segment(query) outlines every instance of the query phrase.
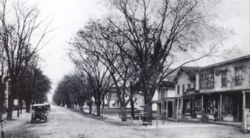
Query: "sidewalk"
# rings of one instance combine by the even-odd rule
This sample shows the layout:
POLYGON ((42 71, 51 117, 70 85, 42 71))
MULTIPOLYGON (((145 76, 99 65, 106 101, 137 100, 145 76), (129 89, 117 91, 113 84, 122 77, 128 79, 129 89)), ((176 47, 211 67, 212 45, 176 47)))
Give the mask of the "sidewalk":
POLYGON ((8 113, 4 113, 2 117, 3 117, 4 121, 4 131, 7 131, 12 130, 21 126, 26 123, 29 123, 31 115, 30 113, 27 113, 23 108, 22 112, 23 113, 18 116, 20 117, 17 117, 17 111, 15 110, 13 111, 12 116, 13 119, 11 120, 6 120, 7 114, 8 113))
MULTIPOLYGON (((189 123, 185 122, 182 121, 178 122, 174 120, 152 120, 152 125, 143 126, 142 124, 142 120, 134 119, 136 120, 131 120, 131 118, 127 118, 127 120, 126 122, 122 122, 118 114, 104 114, 102 118, 106 121, 109 122, 114 122, 118 123, 122 125, 131 126, 135 126, 139 127, 143 129, 161 128, 178 127, 204 127, 219 126, 215 124, 206 123, 208 124, 202 123, 197 124, 198 122, 199 121, 195 122, 191 121, 189 123)), ((85 113, 88 113, 88 110, 84 110, 85 113)), ((97 117, 92 117, 95 118, 97 117)))
MULTIPOLYGON (((240 127, 242 126, 242 122, 238 122, 240 121, 236 122, 223 121, 219 121, 209 120, 210 121, 206 123, 208 124, 212 124, 225 125, 231 126, 240 127)), ((180 120, 184 122, 189 122, 200 123, 200 119, 196 118, 192 118, 190 119, 180 120)))
POLYGON ((170 128, 177 127, 213 127, 217 126, 218 127, 229 126, 238 127, 240 128, 242 124, 240 123, 242 122, 232 122, 218 121, 214 122, 213 120, 209 120, 209 122, 205 123, 200 123, 200 119, 194 118, 196 119, 188 119, 176 121, 175 119, 171 119, 171 118, 163 120, 159 119, 160 120, 152 120, 152 125, 142 126, 142 120, 134 119, 136 120, 131 120, 131 118, 127 118, 127 120, 126 122, 122 122, 118 114, 104 114, 103 116, 99 117, 92 115, 88 114, 89 112, 89 110, 88 109, 84 109, 84 114, 90 117, 108 122, 115 124, 118 124, 124 126, 136 126, 142 129, 163 128, 167 128, 172 127, 170 128))
MULTIPOLYGON (((189 123, 203 124, 218 125, 224 125, 238 127, 240 128, 242 126, 242 122, 236 122, 220 121, 216 121, 216 122, 213 120, 209 120, 209 122, 203 123, 200 122, 200 119, 196 118, 191 119, 179 120, 178 122, 174 119, 169 119, 161 120, 163 119, 156 120, 152 120, 152 126, 156 126, 157 122, 159 127, 160 127, 165 124, 171 124, 186 123, 186 124, 189 123)), ((116 120, 121 121, 121 120, 118 115, 107 115, 109 114, 105 115, 104 113, 104 117, 110 118, 116 120)), ((139 122, 138 118, 137 120, 131 120, 129 117, 127 121, 128 122, 133 122, 133 124, 137 124, 138 126, 142 124, 142 120, 139 122)))

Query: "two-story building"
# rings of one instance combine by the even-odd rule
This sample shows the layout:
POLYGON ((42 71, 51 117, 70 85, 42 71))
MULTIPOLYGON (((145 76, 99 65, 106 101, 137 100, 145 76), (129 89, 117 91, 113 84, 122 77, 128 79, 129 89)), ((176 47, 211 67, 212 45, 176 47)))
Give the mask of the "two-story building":
POLYGON ((173 80, 164 81, 156 92, 153 99, 153 105, 152 109, 157 111, 159 115, 178 119, 179 118, 201 118, 201 112, 202 108, 209 117, 209 119, 214 119, 213 115, 215 107, 218 112, 218 119, 225 121, 244 121, 244 116, 250 116, 250 55, 241 57, 203 67, 181 67, 178 71, 173 80))
POLYGON ((196 110, 200 110, 200 107, 196 104, 200 102, 197 97, 195 89, 196 85, 196 72, 198 71, 199 67, 196 67, 184 66, 179 69, 177 74, 174 80, 175 84, 175 88, 176 96, 179 97, 177 101, 177 114, 180 115, 184 115, 186 119, 187 118, 194 118, 195 116, 195 112, 196 110))
POLYGON ((222 62, 204 67, 199 70, 196 75, 196 91, 199 93, 195 94, 201 98, 196 99, 200 102, 196 106, 204 108, 205 112, 209 115, 209 118, 213 119, 212 115, 214 111, 214 106, 218 111, 218 116, 220 120, 231 121, 242 121, 243 117, 243 109, 247 108, 250 109, 250 92, 249 94, 250 88, 250 55, 222 62))

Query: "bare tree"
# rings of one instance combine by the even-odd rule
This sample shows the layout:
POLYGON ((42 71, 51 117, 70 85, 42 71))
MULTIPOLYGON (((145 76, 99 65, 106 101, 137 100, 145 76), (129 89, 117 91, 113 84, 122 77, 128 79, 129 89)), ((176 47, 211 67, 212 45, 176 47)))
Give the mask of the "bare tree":
POLYGON ((58 105, 64 106, 66 105, 67 107, 71 107, 71 103, 74 102, 73 95, 71 94, 75 94, 74 93, 73 89, 69 87, 69 84, 66 78, 65 77, 58 83, 60 84, 58 84, 53 96, 53 101, 58 103, 58 105))
POLYGON ((74 104, 76 107, 79 106, 81 111, 83 110, 83 107, 84 103, 87 99, 87 88, 86 90, 87 86, 87 77, 83 74, 80 72, 78 71, 72 74, 68 75, 67 76, 66 74, 65 79, 67 79, 68 84, 70 88, 71 89, 73 90, 74 100, 74 104))
MULTIPOLYGON (((126 121, 127 117, 126 116, 126 107, 133 98, 131 97, 130 88, 130 82, 135 80, 136 78, 132 64, 131 59, 125 56, 127 55, 112 43, 107 41, 103 38, 103 32, 102 28, 98 24, 98 22, 94 21, 90 21, 86 27, 78 32, 73 42, 70 43, 71 47, 70 51, 76 51, 80 55, 88 54, 88 55, 96 58, 104 65, 111 76, 113 82, 116 90, 117 96, 119 100, 121 106, 122 120, 126 121)), ((125 44, 127 39, 123 39, 122 37, 118 36, 117 35, 117 39, 119 39, 121 45, 125 44)))
POLYGON ((42 46, 42 42, 44 38, 48 33, 53 31, 48 29, 50 23, 47 24, 42 31, 40 27, 44 24, 46 20, 39 21, 39 10, 35 7, 30 8, 26 8, 25 5, 17 1, 12 5, 7 2, 7 0, 1 0, 0 23, 0 42, 3 46, 9 73, 9 76, 11 80, 11 92, 8 97, 8 102, 9 100, 8 106, 7 119, 12 119, 12 113, 14 98, 19 96, 17 87, 23 72, 28 65, 28 62, 37 51, 42 46), (13 20, 9 20, 10 15, 13 20), (37 40, 36 42, 33 40, 37 40))
POLYGON ((84 57, 84 53, 80 52, 82 51, 72 51, 72 53, 70 53, 70 57, 71 59, 78 69, 84 71, 87 75, 90 80, 91 89, 92 95, 93 96, 95 101, 94 102, 97 108, 97 116, 100 116, 101 114, 101 109, 100 107, 102 103, 104 107, 104 100, 105 96, 110 89, 112 85, 111 76, 108 71, 106 67, 102 65, 98 59, 94 57, 84 57), (78 54, 78 56, 77 56, 74 54, 78 54), (71 55, 73 54, 74 56, 71 55))

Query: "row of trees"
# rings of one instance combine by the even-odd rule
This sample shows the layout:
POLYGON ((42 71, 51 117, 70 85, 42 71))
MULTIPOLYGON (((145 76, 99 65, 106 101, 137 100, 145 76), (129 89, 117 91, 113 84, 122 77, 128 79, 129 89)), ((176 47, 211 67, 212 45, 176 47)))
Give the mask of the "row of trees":
POLYGON ((62 80, 59 82, 57 87, 54 93, 53 98, 53 102, 57 104, 57 105, 66 106, 69 108, 72 108, 76 106, 80 107, 80 110, 82 110, 83 105, 86 100, 87 100, 88 94, 87 87, 87 83, 84 75, 76 72, 75 73, 64 76, 62 80))
MULTIPOLYGON (((35 7, 26 7, 25 4, 19 1, 0 0, 1 5, 0 10, 0 49, 1 73, 0 78, 3 83, 1 86, 1 96, 3 99, 4 95, 5 84, 7 80, 10 80, 10 91, 8 97, 8 104, 7 119, 12 119, 12 112, 14 103, 14 99, 17 98, 19 102, 17 103, 22 104, 21 100, 24 99, 28 102, 27 105, 28 108, 31 101, 32 100, 42 101, 46 100, 46 94, 50 88, 50 80, 42 72, 38 65, 39 58, 37 52, 43 45, 42 41, 46 35, 51 31, 47 29, 50 23, 48 23, 44 28, 40 28, 42 27, 46 20, 39 20, 39 10, 35 7)), ((19 115, 19 109, 18 111, 18 117, 19 115)))
POLYGON ((54 93, 53 97, 53 101, 59 105, 65 106, 65 105, 70 108, 76 107, 80 107, 80 110, 82 110, 84 103, 88 103, 90 114, 92 111, 92 105, 95 104, 96 106, 97 111, 97 115, 100 116, 101 114, 101 105, 105 106, 104 105, 104 98, 111 88, 112 84, 112 80, 110 75, 106 69, 102 67, 99 61, 95 59, 91 59, 87 59, 80 62, 73 59, 72 59, 76 65, 77 66, 77 70, 75 73, 64 76, 62 80, 59 83, 54 93), (71 105, 74 104, 74 106, 71 105))

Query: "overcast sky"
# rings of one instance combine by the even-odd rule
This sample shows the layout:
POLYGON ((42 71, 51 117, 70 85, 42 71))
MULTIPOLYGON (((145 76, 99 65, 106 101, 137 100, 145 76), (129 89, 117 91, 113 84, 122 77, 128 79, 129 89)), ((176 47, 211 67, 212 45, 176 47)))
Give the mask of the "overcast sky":
MULTIPOLYGON (((105 7, 100 4, 100 0, 32 0, 32 3, 39 3, 38 6, 41 12, 43 17, 48 17, 53 18, 53 22, 51 24, 51 28, 58 28, 57 30, 50 34, 50 38, 54 37, 51 42, 40 51, 40 55, 45 60, 40 64, 42 64, 42 68, 52 81, 52 88, 51 92, 53 92, 56 87, 58 82, 62 79, 62 77, 70 72, 74 70, 74 65, 68 60, 66 49, 68 44, 67 43, 75 34, 78 30, 82 28, 89 18, 101 16, 103 11, 105 11, 105 7)), ((220 18, 218 25, 224 26, 228 28, 234 28, 235 34, 225 41, 221 47, 222 50, 230 48, 236 45, 246 54, 250 54, 250 38, 249 34, 250 30, 249 26, 250 20, 250 11, 249 7, 250 5, 249 0, 223 0, 216 8, 215 6, 215 11, 220 18)), ((51 98, 51 95, 48 97, 51 98)))

